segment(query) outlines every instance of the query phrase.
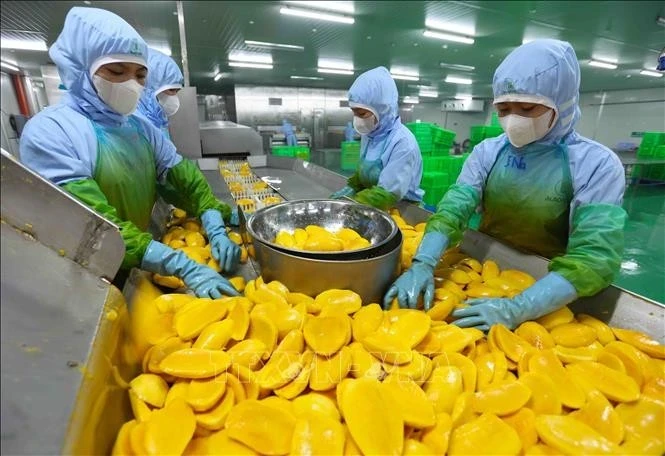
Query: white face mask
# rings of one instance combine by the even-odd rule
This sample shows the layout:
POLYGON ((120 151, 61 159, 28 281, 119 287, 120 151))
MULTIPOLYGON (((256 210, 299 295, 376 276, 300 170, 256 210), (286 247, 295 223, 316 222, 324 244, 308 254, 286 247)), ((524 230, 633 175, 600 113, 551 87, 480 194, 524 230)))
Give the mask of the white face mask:
MULTIPOLYGON (((499 117, 500 124, 506 133, 511 144, 516 147, 519 148, 543 138, 551 130, 550 122, 555 115, 554 111, 547 111, 540 116, 535 118, 525 117, 515 114, 511 114, 503 117, 499 117)), ((553 127, 555 122, 551 122, 553 127)))
POLYGON ((163 92, 157 95, 157 99, 163 110, 165 114, 169 117, 174 115, 178 110, 180 106, 180 102, 177 95, 170 95, 163 92))
POLYGON ((365 135, 371 133, 376 127, 378 123, 374 115, 370 115, 370 116, 366 118, 362 118, 355 116, 353 118, 353 125, 356 131, 361 135, 365 135))
POLYGON ((143 86, 134 79, 130 79, 121 83, 117 83, 111 82, 97 75, 93 75, 93 83, 100 98, 113 110, 122 115, 129 115, 135 111, 139 100, 143 90, 143 86))

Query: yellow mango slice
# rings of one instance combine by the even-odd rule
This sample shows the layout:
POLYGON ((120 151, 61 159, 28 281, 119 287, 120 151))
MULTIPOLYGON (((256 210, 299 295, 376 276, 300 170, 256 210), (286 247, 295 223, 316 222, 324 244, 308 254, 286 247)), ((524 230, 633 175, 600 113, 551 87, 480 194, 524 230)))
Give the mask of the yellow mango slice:
POLYGON ((269 455, 280 455, 287 454, 290 450, 296 422, 295 418, 288 412, 262 403, 256 400, 246 400, 233 407, 227 418, 226 427, 229 437, 262 454, 269 455))
POLYGON ((351 368, 349 374, 355 378, 358 378, 366 376, 382 380, 386 374, 381 363, 374 357, 358 342, 354 342, 349 345, 352 361, 351 368))
POLYGON ((463 392, 463 378, 461 370, 454 366, 443 366, 434 368, 430 377, 425 384, 423 388, 429 400, 433 403, 435 412, 439 413, 443 412, 447 413, 451 413, 456 397, 463 392))
POLYGON ((207 379, 196 379, 191 381, 187 389, 186 400, 188 404, 194 411, 199 412, 211 409, 222 397, 226 390, 226 383, 227 375, 223 374, 218 376, 207 379))
POLYGON ((201 247, 205 246, 206 242, 204 237, 198 232, 188 232, 185 236, 185 243, 190 247, 201 247))
POLYGON ((296 242, 294 236, 287 231, 281 230, 277 235, 274 241, 277 245, 288 248, 292 248, 296 247, 296 242))
MULTIPOLYGON (((435 357, 441 354, 443 351, 441 348, 441 344, 437 338, 431 330, 422 341, 415 347, 415 351, 420 353, 429 357, 435 357)), ((446 323, 444 322, 432 322, 435 323, 446 323)))
POLYGON ((224 372, 229 366, 231 362, 230 356, 225 352, 216 350, 196 349, 193 348, 176 351, 166 356, 160 363, 159 368, 165 373, 178 377, 194 379, 212 377, 224 372))
POLYGON ((411 362, 413 354, 412 350, 403 340, 384 331, 377 331, 361 339, 365 349, 373 356, 385 363, 396 364, 406 364, 411 362))
POLYGON ((435 301, 433 306, 427 311, 427 315, 434 321, 442 321, 446 319, 450 314, 456 305, 459 304, 459 299, 454 295, 448 291, 444 290, 448 297, 442 301, 438 296, 435 296, 435 301))
POLYGON ((500 276, 502 279, 518 284, 521 291, 529 287, 535 283, 535 278, 528 274, 522 271, 511 269, 506 269, 500 272, 500 276))
POLYGON ((665 445, 662 438, 628 438, 620 447, 619 454, 630 456, 640 455, 641 456, 649 455, 658 456, 662 456, 665 451, 665 445))
POLYGON ((394 375, 389 375, 384 381, 385 391, 390 394, 397 405, 403 419, 406 424, 415 428, 426 428, 432 426, 436 423, 436 418, 433 405, 423 390, 412 380, 394 375))
POLYGON ((199 298, 188 303, 175 313, 173 322, 178 335, 183 340, 190 340, 198 336, 206 326, 219 320, 225 316, 228 310, 227 299, 221 299, 214 300, 206 298, 199 298))
POLYGON ((177 277, 173 276, 164 276, 155 273, 153 276, 153 281, 157 284, 167 288, 176 289, 183 288, 185 285, 183 281, 177 277))
POLYGON ((621 359, 614 354, 609 352, 605 350, 601 350, 597 355, 596 361, 609 367, 620 372, 625 373, 626 369, 621 359))
POLYGON ((534 347, 539 350, 554 348, 555 343, 551 335, 545 327, 538 323, 533 321, 528 321, 521 324, 513 333, 518 336, 534 347))
POLYGON ((629 402, 637 400, 640 395, 640 389, 633 379, 627 375, 616 371, 600 363, 586 361, 568 365, 566 369, 574 375, 579 376, 583 378, 602 393, 609 399, 620 402, 629 402))
POLYGON ((604 395, 598 391, 591 391, 587 396, 587 400, 584 406, 580 409, 571 413, 572 417, 588 425, 610 441, 616 444, 620 444, 623 440, 624 436, 624 427, 619 415, 604 395))
POLYGON ((529 360, 529 371, 543 374, 551 379, 554 383, 556 393, 562 404, 572 408, 578 409, 585 403, 585 395, 583 390, 575 383, 571 381, 571 377, 555 354, 553 350, 549 349, 534 353, 529 360))
POLYGON ((188 393, 189 387, 189 381, 176 381, 170 388, 168 392, 165 401, 165 405, 170 403, 177 398, 179 398, 186 401, 188 393))
POLYGON ((164 294, 158 297, 153 301, 153 305, 162 313, 171 312, 175 313, 186 304, 196 299, 195 297, 187 294, 171 293, 167 293, 169 294, 164 294))
POLYGON ((237 276, 228 279, 235 289, 242 293, 245 290, 246 284, 245 278, 241 276, 237 276))
POLYGON ((246 306, 241 305, 237 300, 229 312, 227 319, 233 322, 233 326, 230 335, 232 339, 238 341, 243 340, 249 330, 250 320, 249 312, 247 311, 246 306))
POLYGON ((334 354, 344 346, 350 338, 351 334, 351 321, 348 316, 340 315, 328 315, 308 318, 303 327, 303 333, 308 346, 317 354, 325 356, 330 356, 334 354))
POLYGON ((311 373, 311 365, 314 354, 311 350, 306 350, 301 357, 302 368, 296 377, 288 383, 281 387, 274 390, 275 394, 282 398, 290 400, 295 398, 305 390, 309 384, 309 380, 311 373))
POLYGON ((444 325, 446 326, 437 327, 433 329, 434 336, 438 339, 442 350, 447 353, 459 352, 471 342, 472 338, 469 334, 457 326, 453 325, 444 325))
POLYGON ((486 260, 482 266, 481 274, 482 278, 485 282, 489 279, 498 277, 500 273, 499 267, 495 261, 491 260, 486 260))
POLYGON ((195 220, 188 220, 182 225, 183 227, 186 231, 199 232, 201 229, 201 224, 199 223, 195 220))
POLYGON ((447 453, 449 442, 450 434, 452 430, 452 421, 450 415, 446 413, 440 413, 436 415, 436 423, 434 426, 424 430, 421 436, 421 442, 425 444, 435 454, 443 455, 447 453))
POLYGON ((336 404, 334 400, 320 393, 313 392, 296 397, 292 402, 294 414, 298 419, 304 415, 315 413, 324 415, 339 422, 341 418, 336 404))
POLYGON ((403 421, 400 414, 394 413, 397 408, 392 398, 377 380, 365 377, 359 379, 349 380, 341 397, 341 407, 343 415, 353 440, 364 454, 391 455, 400 455, 403 448, 403 421))
POLYGON ((312 371, 310 374, 309 385, 312 390, 317 391, 323 391, 331 389, 339 383, 347 375, 351 368, 352 364, 352 357, 350 347, 344 347, 329 359, 318 355, 314 356, 312 363, 312 371))
POLYGON ((493 351, 476 357, 475 362, 477 369, 477 389, 482 390, 493 383, 499 383, 505 376, 508 368, 505 356, 502 351, 493 351))
POLYGON ((569 416, 549 415, 541 415, 536 417, 536 429, 540 438, 548 445, 566 454, 610 454, 618 451, 618 447, 586 424, 569 416))
POLYGON ((419 384, 422 384, 430 375, 432 371, 432 361, 427 357, 414 350, 412 356, 412 361, 403 365, 396 365, 386 364, 383 369, 390 374, 393 374, 402 378, 406 378, 414 381, 419 384))
POLYGON ((532 393, 526 406, 533 410, 537 415, 546 414, 556 415, 561 413, 562 409, 562 405, 558 395, 556 387, 553 381, 547 376, 541 373, 532 372, 528 372, 519 376, 519 381, 528 387, 532 393))
POLYGON ((206 438, 193 439, 185 452, 185 455, 200 455, 202 454, 215 455, 254 456, 258 454, 241 443, 229 438, 227 429, 223 429, 213 433, 206 438), (203 441, 195 447, 192 445, 196 440, 203 441))
POLYGON ((597 335, 598 340, 601 344, 605 345, 615 340, 614 334, 611 328, 607 324, 596 318, 586 314, 577 314, 577 321, 582 324, 586 325, 594 329, 597 335))
POLYGON ((625 428, 626 439, 650 439, 655 438, 661 440, 661 453, 665 443, 665 406, 655 401, 643 397, 636 401, 631 403, 624 403, 617 405, 615 409, 625 428))
POLYGON ((133 453, 130 439, 130 435, 132 430, 137 424, 136 420, 131 420, 123 424, 118 432, 114 445, 111 452, 112 456, 128 455, 133 453))
POLYGON ((162 408, 153 412, 149 420, 145 423, 144 446, 147 454, 159 455, 170 454, 181 454, 184 450, 194 433, 196 426, 196 420, 193 412, 190 407, 186 405, 184 401, 179 398, 162 408))
POLYGON ((205 412, 196 414, 196 419, 197 425, 204 429, 211 430, 218 430, 222 429, 227 418, 235 403, 235 395, 233 389, 227 389, 222 398, 213 408, 205 412))
POLYGON ((317 301, 317 306, 322 309, 329 306, 341 308, 346 314, 352 314, 359 310, 362 305, 362 301, 359 295, 351 290, 329 289, 316 296, 315 301, 317 301))
POLYGON ((604 348, 604 350, 614 355, 620 359, 625 368, 627 374, 632 377, 640 388, 651 370, 651 367, 647 356, 639 350, 632 346, 624 342, 618 341, 614 341, 607 344, 604 348))
POLYGON ((455 428, 478 417, 478 416, 473 410, 472 404, 473 398, 473 393, 465 392, 456 397, 451 414, 452 427, 455 428))
POLYGON ((657 342, 646 335, 640 332, 632 330, 616 328, 611 328, 614 334, 618 340, 629 344, 652 357, 660 359, 665 359, 665 345, 661 345, 657 342))
POLYGON ((248 338, 260 340, 265 346, 267 355, 271 354, 277 344, 278 336, 278 331, 276 325, 268 318, 252 312, 250 315, 250 325, 246 337, 248 338))
POLYGON ((538 435, 535 426, 535 420, 536 416, 532 409, 527 408, 523 408, 512 414, 501 417, 502 420, 516 431, 522 443, 522 448, 529 448, 536 444, 538 440, 538 435))
POLYGON ((451 434, 448 455, 491 454, 518 454, 521 448, 521 444, 520 437, 514 429, 493 414, 484 414, 479 417, 454 429, 451 434))
POLYGON ((428 446, 424 444, 419 441, 412 438, 407 438, 404 444, 404 449, 402 454, 406 456, 419 455, 434 455, 433 451, 428 446))
POLYGON ((227 390, 233 390, 234 402, 237 404, 247 399, 245 391, 239 378, 234 375, 227 374, 227 378, 226 380, 227 386, 227 390))
POLYGON ((307 415, 298 418, 295 425, 291 447, 291 454, 296 455, 309 455, 313 456, 324 455, 338 455, 343 453, 345 444, 345 429, 339 421, 324 415, 307 415))
POLYGON ((595 330, 588 326, 578 323, 569 323, 556 326, 550 331, 556 345, 573 348, 587 346, 594 342, 597 337, 595 330))
POLYGON ((257 369, 266 355, 266 346, 262 341, 250 338, 239 342, 228 350, 227 352, 231 358, 231 363, 246 367, 252 370, 257 369))
POLYGON ((517 363, 527 352, 533 351, 533 347, 526 341, 506 328, 504 325, 499 324, 493 326, 490 329, 490 333, 495 332, 495 341, 499 350, 503 351, 508 358, 517 363))
POLYGON ((352 323, 353 339, 356 341, 361 342, 364 338, 366 336, 377 330, 381 324, 383 319, 383 311, 378 304, 373 303, 363 307, 356 312, 353 317, 352 323))
POLYGON ((557 310, 541 317, 536 320, 537 324, 538 323, 548 330, 551 330, 555 327, 564 324, 571 323, 574 319, 574 315, 570 309, 566 306, 565 306, 557 310))
POLYGON ((650 380, 644 384, 642 391, 642 395, 647 398, 655 401, 659 402, 665 406, 665 378, 657 377, 650 380))
POLYGON ((130 389, 128 392, 130 401, 131 408, 136 421, 140 422, 144 422, 148 420, 152 412, 150 408, 144 401, 140 399, 134 391, 130 389))
POLYGON ((506 383, 494 384, 489 386, 484 390, 475 393, 472 403, 475 413, 491 413, 499 416, 512 414, 524 406, 528 401, 531 395, 531 390, 525 385, 518 381, 506 383))
POLYGON ((272 390, 282 387, 286 385, 297 377, 303 368, 303 359, 302 355, 289 353, 282 353, 272 356, 269 360, 257 373, 256 381, 261 388, 272 390))
POLYGON ((315 234, 308 237, 302 249, 309 251, 328 252, 340 251, 344 250, 344 245, 341 240, 326 232, 326 235, 315 234))
POLYGON ((234 325, 234 321, 227 319, 213 323, 204 328, 201 332, 192 346, 194 348, 217 350, 221 349, 227 344, 231 337, 234 325))
POLYGON ((152 406, 161 408, 164 404, 165 399, 169 388, 167 383, 159 375, 151 374, 140 374, 132 380, 129 383, 131 390, 136 394, 139 399, 152 406))
POLYGON ((431 325, 431 320, 428 315, 419 310, 411 309, 394 309, 386 312, 382 327, 379 329, 387 332, 387 333, 398 337, 412 349, 420 343, 429 332, 431 325))
POLYGON ((433 367, 446 366, 455 366, 459 368, 462 373, 463 389, 466 392, 474 392, 476 388, 477 369, 475 363, 469 358, 459 353, 446 353, 433 358, 433 367))
POLYGON ((592 344, 588 346, 575 348, 570 348, 558 345, 554 347, 554 351, 559 359, 565 364, 567 364, 585 361, 596 361, 599 355, 602 351, 602 345, 599 344, 596 346, 592 344))
POLYGON ((307 240, 308 236, 307 232, 304 229, 298 228, 294 230, 293 237, 295 243, 295 247, 299 249, 303 249, 304 245, 307 240))

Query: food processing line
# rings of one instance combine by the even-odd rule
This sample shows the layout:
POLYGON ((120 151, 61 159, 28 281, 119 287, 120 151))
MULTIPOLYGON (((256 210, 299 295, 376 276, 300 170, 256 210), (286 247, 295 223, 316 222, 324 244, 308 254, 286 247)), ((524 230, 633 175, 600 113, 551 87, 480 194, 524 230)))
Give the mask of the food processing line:
MULTIPOLYGON (((1 256, 3 268, 1 283, 2 375, 2 454, 108 454, 121 424, 132 415, 124 383, 139 371, 141 360, 134 355, 131 334, 131 303, 145 290, 140 285, 148 280, 146 272, 133 270, 122 292, 110 283, 125 254, 118 228, 20 164, 2 150, 1 256)), ((250 153, 247 160, 253 172, 284 200, 325 199, 334 190, 344 185, 345 178, 311 163, 295 159, 250 153)), ((570 306, 574 311, 588 313, 614 325, 645 332, 661 343, 665 342, 665 306, 612 285, 594 297, 581 299, 570 306)), ((546 274, 548 262, 542 258, 518 252, 478 232, 467 231, 461 245, 461 250, 481 261, 492 257, 502 268, 514 268, 526 271, 538 278, 546 274)), ((217 159, 206 158, 198 162, 216 197, 234 205, 233 195, 219 171, 217 159)), ((406 222, 413 225, 427 219, 429 212, 410 204, 400 204, 398 208, 406 222)), ((156 237, 164 230, 169 208, 161 201, 155 206, 150 230, 156 237)), ((254 259, 240 267, 239 274, 248 279, 256 277, 262 268, 254 259)))

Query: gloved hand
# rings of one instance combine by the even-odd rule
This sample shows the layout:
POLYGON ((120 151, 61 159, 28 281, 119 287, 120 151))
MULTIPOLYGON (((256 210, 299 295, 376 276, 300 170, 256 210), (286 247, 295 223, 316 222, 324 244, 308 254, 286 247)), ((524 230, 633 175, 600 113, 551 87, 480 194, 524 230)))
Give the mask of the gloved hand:
POLYGON ((419 296, 424 292, 424 309, 429 311, 434 295, 434 269, 448 244, 448 236, 438 232, 430 232, 425 235, 414 258, 413 265, 397 279, 385 295, 383 303, 384 309, 388 309, 393 299, 397 297, 400 307, 416 308, 419 296))
POLYGON ((157 241, 151 241, 142 259, 141 268, 148 271, 166 276, 176 276, 182 279, 186 286, 192 290, 198 297, 218 299, 223 295, 234 296, 241 295, 230 282, 208 266, 199 264, 187 257, 184 252, 173 249, 157 241))
POLYGON ((533 320, 556 310, 568 304, 577 298, 577 293, 573 285, 560 275, 555 272, 551 272, 520 294, 511 299, 507 298, 483 298, 466 301, 469 307, 458 309, 451 314, 457 320, 452 323, 463 328, 474 327, 483 331, 488 331, 493 324, 502 324, 512 330, 524 321, 533 320))
POLYGON ((334 199, 338 199, 349 196, 348 197, 352 196, 356 194, 356 191, 352 188, 348 186, 346 186, 341 189, 335 192, 330 195, 330 198, 334 199))
POLYGON ((226 230, 224 227, 224 220, 221 213, 217 210, 213 209, 209 209, 201 215, 201 221, 208 235, 208 239, 212 248, 212 255, 219 264, 223 272, 231 272, 237 267, 240 260, 240 249, 226 234, 226 230))
POLYGON ((232 211, 231 213, 229 225, 234 226, 239 226, 239 220, 238 209, 236 206, 232 211))

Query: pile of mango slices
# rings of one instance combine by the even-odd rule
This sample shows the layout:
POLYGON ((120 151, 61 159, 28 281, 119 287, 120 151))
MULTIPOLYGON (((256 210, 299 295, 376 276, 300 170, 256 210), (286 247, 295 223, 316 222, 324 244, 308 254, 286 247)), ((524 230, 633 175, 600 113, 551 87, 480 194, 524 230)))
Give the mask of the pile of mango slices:
MULTIPOLYGON (((141 373, 126 386, 135 417, 120 428, 112 454, 310 454, 388 455, 407 454, 662 454, 665 449, 665 348, 639 332, 611 327, 589 315, 574 315, 567 307, 510 331, 498 324, 486 335, 476 329, 462 329, 449 323, 457 297, 440 300, 428 311, 395 308, 385 311, 375 302, 363 306, 360 297, 350 290, 328 290, 315 297, 290 292, 283 284, 256 279, 245 284, 244 296, 214 300, 170 293, 137 303, 132 313, 145 316, 143 327, 134 326, 135 336, 146 342, 141 373)), ((438 296, 452 296, 445 287, 437 289, 438 296)))
MULTIPOLYGON (((216 271, 221 273, 221 267, 212 255, 210 245, 205 235, 205 231, 197 219, 187 217, 187 213, 183 209, 176 208, 172 211, 167 231, 162 237, 161 242, 174 249, 183 251, 189 258, 200 264, 205 264, 216 271)), ((173 276, 163 276, 154 273, 153 280, 156 284, 169 288, 178 289, 185 286, 180 278, 173 276)), ((227 227, 227 234, 232 241, 240 246, 241 252, 240 262, 245 263, 249 254, 243 244, 241 235, 227 227)))
POLYGON ((314 225, 309 225, 304 228, 296 228, 293 233, 281 229, 274 240, 274 243, 286 248, 310 251, 323 251, 327 252, 348 251, 363 249, 369 247, 371 243, 354 230, 346 227, 334 232, 329 231, 322 227, 314 225))

